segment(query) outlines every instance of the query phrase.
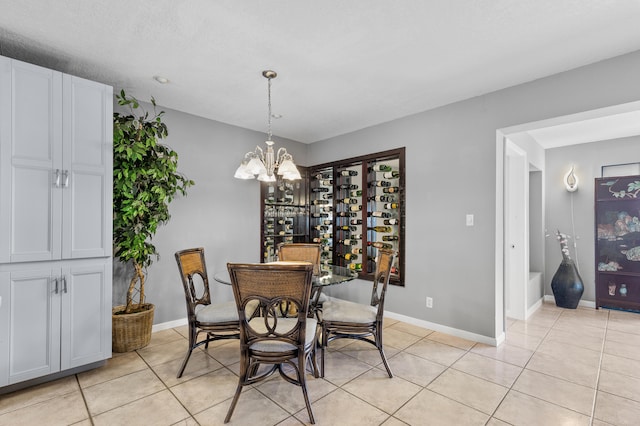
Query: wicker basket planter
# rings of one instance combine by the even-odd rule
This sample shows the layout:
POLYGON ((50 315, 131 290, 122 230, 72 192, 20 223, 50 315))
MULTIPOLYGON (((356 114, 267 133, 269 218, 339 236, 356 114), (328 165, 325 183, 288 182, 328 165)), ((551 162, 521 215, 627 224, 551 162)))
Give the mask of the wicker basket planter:
POLYGON ((125 306, 123 305, 116 306, 112 308, 112 350, 117 353, 128 352, 145 347, 149 344, 153 322, 154 312, 155 308, 153 304, 144 304, 142 311, 130 314, 120 314, 116 315, 115 313, 124 310, 125 306))

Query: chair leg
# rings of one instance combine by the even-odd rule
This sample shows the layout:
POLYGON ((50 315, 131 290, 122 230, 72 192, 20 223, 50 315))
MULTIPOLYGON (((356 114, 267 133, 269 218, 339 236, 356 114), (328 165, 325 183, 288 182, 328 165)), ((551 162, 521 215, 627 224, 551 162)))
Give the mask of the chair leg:
POLYGON ((188 362, 196 341, 197 333, 195 327, 189 326, 189 347, 188 351, 178 372, 177 378, 181 378, 188 362))
POLYGON ((320 377, 324 378, 325 376, 325 352, 327 344, 327 334, 328 334, 325 326, 323 322, 321 329, 321 331, 322 341, 320 342, 321 356, 321 366, 320 377))
POLYGON ((380 327, 379 326, 376 330, 375 334, 376 346, 378 349, 382 359, 384 365, 390 378, 393 378, 393 374, 388 363, 386 356, 384 352, 382 341, 382 328, 380 327))
POLYGON ((228 423, 230 420, 235 408, 237 403, 243 387, 242 383, 239 383, 237 387, 236 392, 234 396, 230 407, 225 418, 224 423, 228 423))
POLYGON ((315 422, 308 395, 307 386, 306 388, 305 367, 304 363, 306 355, 302 354, 299 358, 298 368, 297 369, 298 378, 300 385, 302 389, 304 399, 311 425, 316 423, 315 422))

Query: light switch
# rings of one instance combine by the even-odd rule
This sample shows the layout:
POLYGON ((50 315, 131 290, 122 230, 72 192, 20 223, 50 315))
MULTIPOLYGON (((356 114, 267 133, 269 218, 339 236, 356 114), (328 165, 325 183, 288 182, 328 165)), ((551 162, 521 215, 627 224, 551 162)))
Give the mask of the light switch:
POLYGON ((474 215, 472 214, 467 214, 466 217, 466 226, 474 226, 474 215))

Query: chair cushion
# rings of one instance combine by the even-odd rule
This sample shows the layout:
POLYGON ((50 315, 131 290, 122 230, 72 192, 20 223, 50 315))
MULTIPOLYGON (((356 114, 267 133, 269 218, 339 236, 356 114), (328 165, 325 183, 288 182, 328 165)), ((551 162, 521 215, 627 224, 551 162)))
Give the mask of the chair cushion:
POLYGON ((329 300, 329 299, 324 293, 320 293, 318 300, 318 303, 321 304, 329 300))
POLYGON ((345 322, 361 324, 368 324, 376 321, 377 308, 372 306, 333 298, 329 298, 323 305, 323 320, 329 322, 333 321, 338 322, 345 322))
MULTIPOLYGON (((206 305, 207 306, 200 305, 196 313, 196 320, 202 323, 217 323, 233 321, 239 321, 238 312, 235 301, 228 302, 206 305)), ((252 315, 254 311, 258 308, 259 302, 257 301, 251 301, 249 304, 250 308, 246 311, 248 316, 252 315)))
MULTIPOLYGON (((271 341, 263 341, 255 343, 250 346, 252 350, 267 352, 284 352, 296 349, 297 348, 293 345, 282 341, 275 340, 271 341)), ((313 318, 306 318, 305 347, 310 346, 315 341, 317 326, 317 320, 313 318)), ((278 318, 277 332, 283 333, 293 328, 297 322, 297 318, 278 318)), ((264 321, 263 317, 257 317, 250 320, 249 323, 252 328, 258 332, 266 332, 266 328, 264 325, 264 321)))

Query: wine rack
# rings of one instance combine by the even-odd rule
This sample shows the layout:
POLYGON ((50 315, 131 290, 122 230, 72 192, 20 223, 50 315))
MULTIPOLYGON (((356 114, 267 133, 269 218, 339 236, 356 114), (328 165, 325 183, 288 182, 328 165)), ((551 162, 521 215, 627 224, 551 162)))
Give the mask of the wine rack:
POLYGON ((304 177, 299 182, 279 181, 272 183, 262 183, 262 200, 261 255, 264 262, 277 260, 277 246, 283 242, 315 242, 321 244, 321 268, 336 265, 347 267, 357 272, 362 279, 372 279, 375 272, 375 259, 378 248, 390 248, 396 250, 397 254, 392 270, 390 284, 404 285, 404 243, 405 215, 404 211, 405 148, 393 150, 371 154, 319 165, 300 170, 304 177))

